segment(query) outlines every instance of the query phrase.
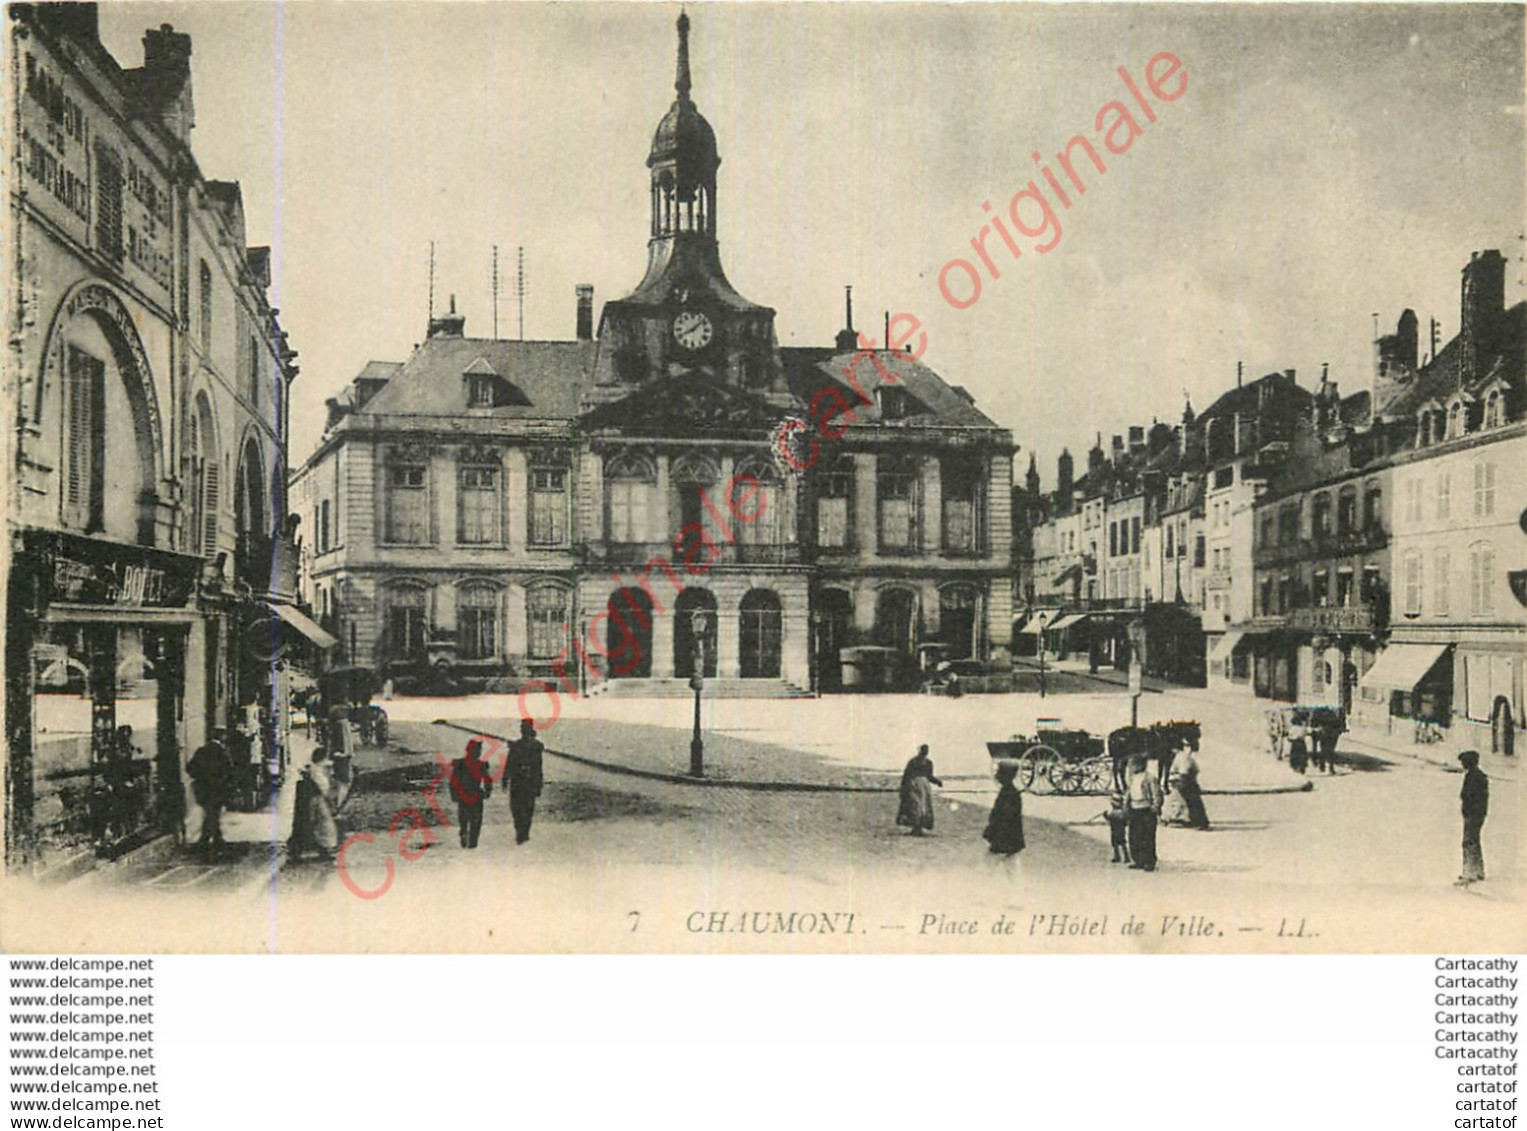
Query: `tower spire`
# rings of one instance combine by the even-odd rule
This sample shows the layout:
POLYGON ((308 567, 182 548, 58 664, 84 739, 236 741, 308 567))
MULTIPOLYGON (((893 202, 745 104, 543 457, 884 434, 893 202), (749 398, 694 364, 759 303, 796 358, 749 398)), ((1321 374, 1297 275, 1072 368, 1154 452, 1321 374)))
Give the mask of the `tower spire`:
POLYGON ((689 22, 686 12, 682 10, 677 22, 678 37, 677 64, 675 87, 680 100, 688 101, 691 88, 688 42, 689 22))

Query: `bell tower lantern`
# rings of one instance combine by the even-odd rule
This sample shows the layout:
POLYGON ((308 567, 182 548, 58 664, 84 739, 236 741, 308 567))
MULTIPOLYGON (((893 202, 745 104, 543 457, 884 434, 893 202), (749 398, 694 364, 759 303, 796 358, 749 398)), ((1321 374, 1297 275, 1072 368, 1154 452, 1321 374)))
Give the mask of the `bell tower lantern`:
POLYGON ((647 162, 651 175, 652 210, 651 235, 654 239, 671 239, 690 235, 714 242, 716 235, 716 174, 720 161, 713 129, 690 98, 691 84, 688 44, 689 20, 686 13, 678 18, 678 49, 675 88, 677 97, 657 127, 647 162))

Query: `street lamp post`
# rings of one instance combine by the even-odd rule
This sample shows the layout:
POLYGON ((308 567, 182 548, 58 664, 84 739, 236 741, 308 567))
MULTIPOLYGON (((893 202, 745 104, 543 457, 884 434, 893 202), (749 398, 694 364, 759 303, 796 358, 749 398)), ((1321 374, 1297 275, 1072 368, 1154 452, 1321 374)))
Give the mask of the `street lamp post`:
POLYGON ((1045 613, 1040 613, 1037 618, 1039 623, 1038 641, 1040 684, 1040 693, 1042 699, 1046 696, 1046 645, 1045 634, 1048 618, 1045 613))
POLYGON ((704 745, 701 730, 701 701, 704 684, 705 656, 704 642, 707 619, 705 611, 697 610, 691 614, 694 665, 690 683, 694 691, 694 705, 693 732, 690 750, 690 777, 704 778, 704 745))

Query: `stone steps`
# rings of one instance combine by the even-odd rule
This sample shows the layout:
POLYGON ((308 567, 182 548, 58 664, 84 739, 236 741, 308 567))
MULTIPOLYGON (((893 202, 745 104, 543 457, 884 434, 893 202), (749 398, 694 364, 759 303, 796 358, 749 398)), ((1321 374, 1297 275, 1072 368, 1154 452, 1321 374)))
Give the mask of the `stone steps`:
MULTIPOLYGON (((811 692, 783 679, 710 678, 706 680, 703 693, 706 698, 743 699, 795 699, 813 697, 811 692)), ((694 694, 687 679, 654 679, 614 679, 605 681, 589 690, 588 695, 625 699, 646 698, 688 698, 694 694)))

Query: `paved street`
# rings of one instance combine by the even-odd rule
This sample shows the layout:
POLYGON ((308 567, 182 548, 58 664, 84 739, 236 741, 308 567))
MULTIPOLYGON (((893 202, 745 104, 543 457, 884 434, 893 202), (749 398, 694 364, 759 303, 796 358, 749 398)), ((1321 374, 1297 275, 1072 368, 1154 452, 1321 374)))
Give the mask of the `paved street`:
MULTIPOLYGON (((1197 718, 1205 723, 1202 764, 1213 831, 1163 828, 1160 870, 1151 876, 1110 864, 1103 798, 1025 795, 1027 850, 1013 863, 990 857, 980 836, 994 792, 985 740, 1031 729, 1038 715, 1100 732, 1127 720, 1128 697, 1112 686, 1093 694, 939 699, 918 696, 706 703, 708 785, 674 779, 687 769, 690 702, 595 699, 571 704, 545 736, 547 781, 530 844, 515 848, 503 793, 490 800, 480 848, 466 853, 422 794, 434 773, 433 751, 457 757, 471 729, 506 738, 514 733, 513 699, 395 700, 392 746, 361 755, 359 783, 340 820, 351 842, 343 875, 331 865, 290 863, 267 842, 285 840, 290 818, 281 813, 243 816, 237 858, 211 867, 162 842, 84 881, 97 895, 164 899, 182 933, 198 930, 187 897, 236 905, 210 921, 287 949, 466 949, 504 945, 554 949, 778 947, 941 948, 972 945, 937 933, 937 915, 988 925, 1001 914, 1022 917, 1021 940, 1008 947, 985 936, 977 945, 1007 949, 1118 947, 1122 919, 1135 914, 1151 927, 1133 946, 1337 950, 1504 944, 1514 933, 1521 894, 1519 786, 1515 767, 1486 763, 1495 784, 1484 844, 1490 881, 1466 892, 1450 886, 1458 868, 1457 775, 1440 765, 1351 743, 1338 775, 1311 775, 1311 789, 1261 747, 1262 705, 1189 690, 1144 696, 1140 719, 1197 718), (934 836, 911 839, 894 825, 899 769, 921 739, 928 741, 941 779, 934 836), (707 931, 744 911, 856 915, 852 937, 753 936, 707 931), (1049 935, 1056 922, 1033 915, 1110 918, 1106 937, 1049 935), (436 842, 415 831, 401 856, 394 817, 411 808, 430 826, 436 842), (1203 932, 1198 939, 1160 932, 1169 914, 1203 932)), ((442 788, 439 802, 454 825, 455 803, 442 788)))

